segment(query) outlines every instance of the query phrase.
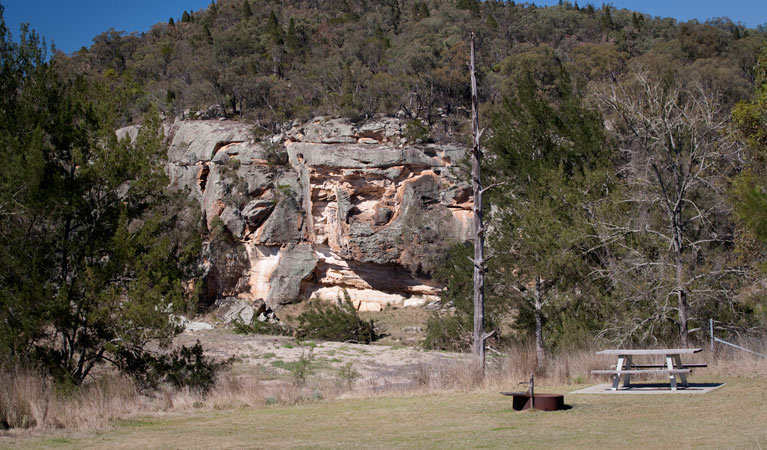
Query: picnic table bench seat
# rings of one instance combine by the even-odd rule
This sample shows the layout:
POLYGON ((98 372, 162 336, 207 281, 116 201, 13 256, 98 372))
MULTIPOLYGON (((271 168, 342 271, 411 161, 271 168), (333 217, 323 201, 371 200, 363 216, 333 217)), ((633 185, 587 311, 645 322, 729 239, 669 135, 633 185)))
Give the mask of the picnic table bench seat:
POLYGON ((701 348, 684 348, 678 349, 612 349, 597 351, 596 355, 642 355, 640 356, 652 355, 663 356, 673 354, 673 355, 692 354, 703 351, 701 348))
MULTIPOLYGON (((667 368, 667 365, 663 364, 633 364, 631 368, 644 369, 660 369, 667 368)), ((681 368, 706 368, 708 364, 702 363, 695 363, 687 364, 689 363, 684 363, 681 368)), ((615 369, 617 367, 614 363, 610 368, 615 369)))
POLYGON ((629 369, 619 370, 615 369, 611 370, 592 370, 591 372, 594 374, 626 374, 630 375, 647 374, 686 374, 691 372, 691 369, 629 369))
POLYGON ((668 375, 672 391, 677 389, 677 376, 681 379, 683 385, 687 386, 687 380, 686 375, 690 373, 692 368, 707 367, 707 364, 693 363, 683 364, 679 356, 693 354, 703 350, 699 348, 685 348, 683 349, 611 349, 595 352, 599 355, 617 356, 617 363, 612 365, 609 370, 591 370, 594 375, 605 374, 612 375, 613 379, 612 390, 617 390, 620 380, 624 377, 624 386, 629 387, 631 375, 654 374, 668 375), (661 357, 665 360, 665 364, 635 364, 632 359, 637 356, 652 357, 661 357))

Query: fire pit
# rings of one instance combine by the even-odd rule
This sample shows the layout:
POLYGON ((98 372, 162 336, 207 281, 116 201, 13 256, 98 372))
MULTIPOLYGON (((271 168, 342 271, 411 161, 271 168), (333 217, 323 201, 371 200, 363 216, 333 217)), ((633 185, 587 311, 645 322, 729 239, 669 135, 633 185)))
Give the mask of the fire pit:
POLYGON ((529 390, 526 392, 501 392, 502 395, 513 396, 513 402, 512 406, 514 410, 518 411, 530 409, 534 409, 544 411, 555 411, 564 409, 564 395, 558 394, 534 394, 534 374, 531 374, 530 381, 519 384, 529 384, 529 390))
POLYGON ((512 406, 515 411, 526 410, 532 408, 543 411, 555 411, 564 409, 564 396, 560 394, 535 394, 531 402, 531 395, 527 392, 500 392, 504 395, 509 395, 513 397, 513 402, 512 406))

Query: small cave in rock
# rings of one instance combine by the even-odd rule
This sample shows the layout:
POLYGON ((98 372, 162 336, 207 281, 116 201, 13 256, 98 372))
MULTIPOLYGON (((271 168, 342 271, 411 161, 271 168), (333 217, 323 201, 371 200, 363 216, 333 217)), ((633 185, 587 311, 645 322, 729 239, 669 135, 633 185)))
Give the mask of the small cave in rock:
POLYGON ((212 273, 207 276, 203 278, 203 284, 202 289, 200 293, 199 305, 204 307, 208 307, 212 306, 215 302, 218 296, 219 288, 219 283, 217 277, 212 273))
POLYGON ((205 191, 208 178, 210 173, 210 169, 207 163, 202 166, 198 175, 198 185, 202 193, 205 191))
POLYGON ((364 138, 376 140, 378 143, 382 143, 384 141, 385 137, 384 133, 380 131, 363 131, 357 134, 358 139, 359 138, 364 138))
POLYGON ((347 224, 349 219, 349 218, 362 214, 362 211, 356 206, 352 206, 349 210, 347 217, 347 224))

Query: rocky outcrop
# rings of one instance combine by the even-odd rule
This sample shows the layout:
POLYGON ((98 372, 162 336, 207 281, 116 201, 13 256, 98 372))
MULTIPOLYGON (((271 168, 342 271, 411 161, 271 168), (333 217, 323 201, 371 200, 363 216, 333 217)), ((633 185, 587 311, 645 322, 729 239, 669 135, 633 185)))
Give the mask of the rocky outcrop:
MULTIPOLYGON (((199 202, 210 234, 203 253, 206 272, 203 293, 209 303, 228 297, 251 301, 262 299, 272 308, 314 296, 331 300, 348 295, 360 310, 379 310, 387 305, 419 305, 433 301, 442 289, 427 276, 413 274, 419 266, 411 264, 421 228, 436 228, 439 239, 462 241, 468 239, 471 214, 471 194, 468 184, 457 180, 453 166, 464 155, 464 148, 445 144, 410 145, 404 137, 404 125, 399 119, 383 118, 357 126, 347 120, 318 118, 258 143, 251 140, 250 125, 227 121, 178 121, 165 129, 170 142, 168 171, 173 189, 184 190, 199 202)), ((122 136, 135 136, 135 127, 118 131, 122 136)))
POLYGON ((231 297, 227 297, 216 301, 216 318, 225 324, 229 324, 233 322, 239 321, 245 324, 250 324, 254 318, 266 311, 266 306, 263 300, 259 300, 252 302, 231 297))

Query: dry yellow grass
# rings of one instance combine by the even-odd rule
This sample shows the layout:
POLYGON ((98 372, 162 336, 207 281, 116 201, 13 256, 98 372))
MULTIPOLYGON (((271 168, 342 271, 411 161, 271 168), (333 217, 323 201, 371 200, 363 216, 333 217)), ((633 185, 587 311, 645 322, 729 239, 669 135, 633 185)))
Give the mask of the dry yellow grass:
MULTIPOLYGON (((36 430, 69 429, 91 430, 109 428, 114 420, 153 414, 181 413, 242 408, 266 408, 272 405, 293 405, 340 398, 369 398, 396 395, 500 391, 519 389, 518 383, 527 379, 534 364, 534 353, 531 348, 519 347, 508 351, 506 355, 488 358, 487 376, 481 380, 477 378, 474 368, 466 359, 443 360, 439 363, 419 364, 405 374, 397 374, 398 379, 410 379, 408 383, 385 384, 372 387, 358 382, 352 391, 341 378, 310 377, 306 386, 297 386, 285 379, 260 379, 257 371, 240 372, 234 371, 222 374, 213 390, 205 396, 186 390, 163 389, 151 396, 140 395, 129 380, 116 376, 109 376, 66 395, 55 391, 49 381, 33 372, 16 370, 0 372, 0 410, 11 428, 31 428, 36 430)), ((537 377, 538 386, 568 386, 600 381, 589 376, 592 369, 606 368, 613 360, 595 355, 595 350, 583 350, 549 358, 537 377)), ((724 379, 767 380, 767 360, 736 352, 722 350, 713 355, 706 352, 697 355, 689 362, 706 362, 710 367, 694 371, 695 378, 717 381, 724 379)))
MULTIPOLYGON (((705 395, 633 396, 585 395, 566 395, 566 401, 573 409, 549 413, 512 411, 510 400, 491 390, 429 394, 390 395, 374 398, 353 398, 260 408, 244 408, 224 410, 207 409, 181 414, 160 414, 119 422, 110 430, 103 432, 58 432, 0 440, 0 445, 9 448, 89 448, 112 449, 137 448, 353 448, 357 449, 404 448, 766 448, 767 441, 767 378, 752 379, 716 379, 727 382, 726 386, 705 395)), ((544 390, 566 392, 580 386, 555 386, 544 390)), ((713 381, 696 377, 695 381, 713 381)))

